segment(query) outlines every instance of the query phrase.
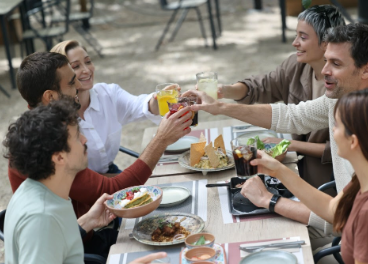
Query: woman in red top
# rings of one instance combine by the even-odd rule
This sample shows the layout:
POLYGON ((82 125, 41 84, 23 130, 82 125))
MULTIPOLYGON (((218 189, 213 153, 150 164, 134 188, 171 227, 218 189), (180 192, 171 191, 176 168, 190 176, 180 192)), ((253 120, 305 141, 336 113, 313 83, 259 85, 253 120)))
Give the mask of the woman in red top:
MULTIPOLYGON (((363 90, 357 91, 344 95, 337 103, 335 107, 335 125, 333 129, 335 139, 338 149, 338 155, 348 160, 352 165, 355 172, 350 183, 334 198, 314 188, 282 164, 261 151, 257 152, 261 157, 250 162, 253 165, 258 165, 258 172, 273 176, 281 180, 284 185, 308 207, 315 213, 327 221, 333 224, 335 232, 342 232, 341 252, 345 264, 355 264, 368 263, 368 251, 367 249, 368 241, 368 142, 367 138, 368 132, 368 88, 363 90)), ((248 180, 245 185, 255 180, 259 177, 248 180)))

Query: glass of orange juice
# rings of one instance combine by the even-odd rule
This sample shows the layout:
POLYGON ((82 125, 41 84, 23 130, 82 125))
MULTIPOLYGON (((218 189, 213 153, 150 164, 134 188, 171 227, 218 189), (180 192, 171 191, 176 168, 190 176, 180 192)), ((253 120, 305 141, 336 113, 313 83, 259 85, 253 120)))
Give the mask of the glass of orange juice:
POLYGON ((180 94, 178 88, 179 88, 178 84, 170 83, 162 83, 164 84, 159 84, 156 86, 157 98, 159 110, 160 115, 163 116, 169 111, 168 103, 177 103, 177 98, 178 98, 180 94))

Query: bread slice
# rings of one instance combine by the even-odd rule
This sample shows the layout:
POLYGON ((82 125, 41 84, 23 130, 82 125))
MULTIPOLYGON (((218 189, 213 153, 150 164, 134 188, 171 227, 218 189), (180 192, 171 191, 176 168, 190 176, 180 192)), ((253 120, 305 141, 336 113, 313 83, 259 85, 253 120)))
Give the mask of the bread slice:
POLYGON ((199 163, 199 162, 201 158, 204 154, 205 152, 204 147, 205 149, 206 142, 200 142, 196 143, 192 143, 190 149, 190 166, 194 166, 195 164, 199 163))
POLYGON ((210 144, 205 147, 205 151, 207 155, 211 165, 213 168, 217 168, 218 167, 220 163, 218 158, 213 147, 212 146, 212 142, 210 142, 210 144))
POLYGON ((216 150, 220 147, 223 153, 226 154, 226 151, 223 138, 222 134, 218 136, 214 141, 214 147, 216 150))

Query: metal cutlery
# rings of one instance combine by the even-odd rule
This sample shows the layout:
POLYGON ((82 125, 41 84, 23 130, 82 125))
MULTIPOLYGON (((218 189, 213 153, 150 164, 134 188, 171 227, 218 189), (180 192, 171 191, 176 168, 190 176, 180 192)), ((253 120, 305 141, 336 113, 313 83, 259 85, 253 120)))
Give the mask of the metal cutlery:
MULTIPOLYGON (((260 247, 252 249, 241 248, 242 251, 244 251, 248 253, 254 253, 259 252, 265 249, 270 248, 272 247, 267 247, 263 246, 265 247, 260 247)), ((287 245, 289 246, 284 246, 274 247, 277 249, 282 249, 295 248, 299 248, 302 246, 300 245, 287 245)))
POLYGON ((305 241, 301 240, 302 241, 296 241, 281 243, 274 243, 263 245, 258 246, 254 246, 240 247, 240 250, 250 253, 257 252, 262 250, 266 248, 278 248, 282 249, 283 248, 287 248, 300 247, 300 246, 305 244, 305 241))
POLYGON ((158 162, 160 163, 169 162, 175 162, 179 160, 177 159, 181 156, 179 155, 170 155, 168 156, 164 156, 160 158, 158 162))

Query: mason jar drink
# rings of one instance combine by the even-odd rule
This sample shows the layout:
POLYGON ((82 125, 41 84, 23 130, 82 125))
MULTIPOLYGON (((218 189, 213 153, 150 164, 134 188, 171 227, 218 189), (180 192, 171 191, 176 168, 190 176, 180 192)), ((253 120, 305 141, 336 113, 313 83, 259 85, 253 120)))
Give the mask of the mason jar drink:
POLYGON ((218 82, 217 73, 213 72, 202 72, 196 74, 197 83, 197 87, 199 91, 203 91, 216 100, 218 99, 217 91, 218 87, 218 82))

